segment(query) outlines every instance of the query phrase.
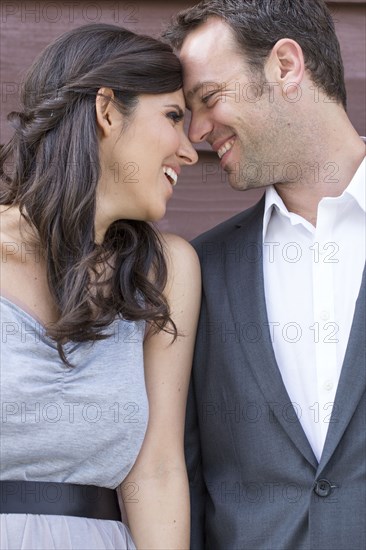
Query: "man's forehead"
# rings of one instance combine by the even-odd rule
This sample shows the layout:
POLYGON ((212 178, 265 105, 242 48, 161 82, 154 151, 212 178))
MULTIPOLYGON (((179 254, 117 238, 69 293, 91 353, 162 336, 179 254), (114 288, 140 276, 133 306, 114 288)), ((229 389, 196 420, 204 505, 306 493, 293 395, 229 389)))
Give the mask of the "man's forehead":
POLYGON ((184 83, 184 90, 188 99, 203 86, 214 83, 221 83, 223 80, 223 67, 229 66, 233 61, 233 56, 238 55, 235 49, 235 42, 230 27, 219 18, 212 18, 187 35, 180 50, 179 55, 183 67, 184 83))
POLYGON ((233 50, 235 40, 231 28, 223 21, 217 17, 210 17, 207 21, 188 33, 182 44, 179 54, 180 59, 184 63, 194 62, 201 63, 225 54, 227 50, 233 50))

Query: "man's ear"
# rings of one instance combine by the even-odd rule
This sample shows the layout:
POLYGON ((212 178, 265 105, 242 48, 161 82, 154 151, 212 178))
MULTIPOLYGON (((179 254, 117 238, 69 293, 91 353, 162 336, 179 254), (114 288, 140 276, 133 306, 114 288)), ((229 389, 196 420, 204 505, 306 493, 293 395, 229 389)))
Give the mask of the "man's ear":
POLYGON ((97 122, 98 126, 104 137, 108 137, 110 135, 112 128, 112 124, 116 121, 117 115, 120 120, 121 115, 117 111, 113 103, 114 95, 114 91, 110 88, 103 87, 98 90, 96 98, 96 114, 97 122))
POLYGON ((286 88, 292 83, 296 86, 300 85, 303 79, 305 70, 305 64, 302 50, 299 44, 295 40, 285 38, 279 40, 274 46, 265 65, 265 72, 268 81, 279 83, 283 88, 286 84, 286 88))

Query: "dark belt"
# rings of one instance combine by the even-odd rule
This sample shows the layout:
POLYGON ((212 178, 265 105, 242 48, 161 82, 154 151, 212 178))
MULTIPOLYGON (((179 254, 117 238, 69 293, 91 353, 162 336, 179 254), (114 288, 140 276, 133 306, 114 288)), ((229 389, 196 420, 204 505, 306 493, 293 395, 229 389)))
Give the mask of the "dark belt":
POLYGON ((0 513, 15 514, 40 514, 84 517, 96 519, 113 520, 121 521, 121 515, 116 490, 89 485, 83 485, 64 483, 29 481, 7 481, 0 481, 0 513))

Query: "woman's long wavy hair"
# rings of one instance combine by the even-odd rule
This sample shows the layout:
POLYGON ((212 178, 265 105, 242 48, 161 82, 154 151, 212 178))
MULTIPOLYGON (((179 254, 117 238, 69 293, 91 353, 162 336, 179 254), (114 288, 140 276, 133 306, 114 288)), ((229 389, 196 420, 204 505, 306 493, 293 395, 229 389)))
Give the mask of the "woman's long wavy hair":
POLYGON ((35 229, 47 268, 48 286, 59 312, 58 321, 47 328, 47 334, 56 341, 61 358, 67 363, 62 344, 69 340, 78 342, 99 340, 109 336, 105 330, 118 315, 129 320, 149 320, 156 330, 164 330, 176 336, 176 328, 171 318, 168 304, 162 293, 167 277, 167 267, 162 243, 156 230, 147 222, 120 219, 109 226, 102 244, 95 244, 96 189, 100 176, 99 149, 95 105, 97 91, 103 86, 114 90, 116 106, 127 118, 132 116, 140 94, 155 94, 173 92, 182 88, 181 65, 169 46, 150 37, 139 35, 117 26, 105 24, 94 24, 81 27, 64 34, 42 52, 27 73, 21 92, 22 111, 7 115, 16 131, 9 143, 3 146, 0 153, 0 169, 2 184, 0 204, 19 206, 22 215, 35 229))

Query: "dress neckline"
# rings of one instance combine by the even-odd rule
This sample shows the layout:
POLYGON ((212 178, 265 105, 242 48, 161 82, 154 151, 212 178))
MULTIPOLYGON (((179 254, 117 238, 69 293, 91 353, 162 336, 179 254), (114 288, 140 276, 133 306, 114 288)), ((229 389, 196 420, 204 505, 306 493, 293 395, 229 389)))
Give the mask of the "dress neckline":
POLYGON ((2 294, 0 296, 0 300, 4 302, 10 306, 14 309, 18 310, 23 316, 27 317, 41 328, 44 333, 46 332, 46 324, 33 312, 28 307, 23 304, 16 298, 12 296, 11 298, 2 294))
MULTIPOLYGON (((39 335, 42 340, 50 346, 55 349, 57 349, 57 345, 54 339, 48 336, 46 326, 37 316, 22 305, 18 304, 14 299, 11 299, 3 294, 0 297, 0 301, 10 308, 14 310, 21 316, 25 319, 32 323, 32 325, 35 325, 34 329, 39 335)), ((68 351, 78 343, 71 341, 67 341, 63 346, 64 350, 68 351)))

